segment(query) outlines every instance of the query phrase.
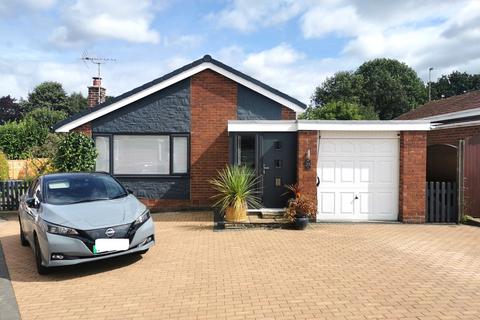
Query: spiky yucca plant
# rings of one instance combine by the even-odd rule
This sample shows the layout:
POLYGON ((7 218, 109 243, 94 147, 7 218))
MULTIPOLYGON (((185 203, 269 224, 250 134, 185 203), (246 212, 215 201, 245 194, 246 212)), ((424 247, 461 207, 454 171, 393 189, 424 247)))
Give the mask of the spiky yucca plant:
POLYGON ((214 201, 214 206, 219 207, 224 213, 228 208, 232 208, 235 210, 244 210, 248 207, 256 208, 260 207, 260 200, 256 191, 256 187, 258 180, 253 170, 244 166, 228 166, 223 169, 218 171, 218 177, 211 180, 209 182, 218 193, 213 196, 214 201))

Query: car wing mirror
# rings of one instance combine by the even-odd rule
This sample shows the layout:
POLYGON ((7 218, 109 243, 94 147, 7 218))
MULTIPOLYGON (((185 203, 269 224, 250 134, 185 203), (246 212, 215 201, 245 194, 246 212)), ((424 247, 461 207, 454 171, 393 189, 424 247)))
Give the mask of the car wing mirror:
POLYGON ((128 194, 134 194, 133 190, 126 188, 128 189, 126 189, 128 194))
POLYGON ((25 201, 26 205, 31 208, 37 208, 38 206, 37 200, 36 199, 32 197, 33 198, 27 198, 25 201))

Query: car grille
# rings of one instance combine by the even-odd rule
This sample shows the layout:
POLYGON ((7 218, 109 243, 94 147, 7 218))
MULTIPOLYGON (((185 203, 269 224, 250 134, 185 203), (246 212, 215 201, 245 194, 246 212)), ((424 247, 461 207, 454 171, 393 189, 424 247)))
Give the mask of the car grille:
POLYGON ((131 241, 132 240, 136 230, 133 226, 133 224, 124 224, 124 225, 88 230, 76 230, 80 234, 76 237, 84 242, 91 252, 93 253, 93 248, 96 239, 107 238, 127 238, 131 241), (114 236, 109 237, 107 236, 105 232, 110 228, 115 230, 114 236))

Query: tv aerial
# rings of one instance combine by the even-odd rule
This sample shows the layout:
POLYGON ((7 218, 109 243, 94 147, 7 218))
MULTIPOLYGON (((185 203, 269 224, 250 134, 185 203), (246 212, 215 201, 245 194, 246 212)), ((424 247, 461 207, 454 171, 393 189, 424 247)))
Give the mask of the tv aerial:
POLYGON ((85 49, 82 54, 81 58, 84 62, 88 69, 88 62, 97 65, 97 77, 101 79, 101 65, 110 62, 114 62, 117 60, 112 58, 107 58, 95 56, 90 55, 85 49))

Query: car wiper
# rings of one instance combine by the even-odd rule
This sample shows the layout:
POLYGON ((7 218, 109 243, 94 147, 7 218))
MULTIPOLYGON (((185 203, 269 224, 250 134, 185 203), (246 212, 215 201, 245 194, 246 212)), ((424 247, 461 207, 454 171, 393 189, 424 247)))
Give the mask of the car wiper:
POLYGON ((120 198, 125 197, 129 194, 126 193, 124 194, 122 194, 109 198, 109 200, 117 199, 120 198))
POLYGON ((109 200, 109 198, 98 198, 94 199, 88 199, 72 202, 67 204, 74 204, 90 202, 106 200, 109 200))

